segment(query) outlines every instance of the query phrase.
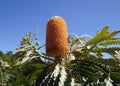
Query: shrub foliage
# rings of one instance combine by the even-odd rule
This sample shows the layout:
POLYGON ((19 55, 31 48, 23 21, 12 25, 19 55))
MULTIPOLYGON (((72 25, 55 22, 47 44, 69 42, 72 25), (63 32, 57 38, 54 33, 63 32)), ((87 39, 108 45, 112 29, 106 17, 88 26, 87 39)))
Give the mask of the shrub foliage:
POLYGON ((102 86, 119 86, 120 84, 120 38, 116 38, 118 37, 116 35, 120 33, 120 30, 109 32, 109 26, 105 26, 101 31, 97 31, 95 36, 91 37, 90 35, 86 35, 78 36, 74 34, 69 35, 69 42, 70 40, 69 47, 69 52, 67 56, 67 57, 62 58, 62 61, 57 63, 54 57, 50 57, 46 55, 46 53, 41 52, 40 49, 46 45, 40 46, 40 45, 39 41, 35 38, 37 32, 35 32, 32 36, 32 33, 27 34, 23 37, 21 42, 15 54, 10 53, 12 52, 6 53, 0 52, 0 86, 52 86, 102 86), (109 54, 112 58, 106 59, 104 58, 105 53, 109 54))

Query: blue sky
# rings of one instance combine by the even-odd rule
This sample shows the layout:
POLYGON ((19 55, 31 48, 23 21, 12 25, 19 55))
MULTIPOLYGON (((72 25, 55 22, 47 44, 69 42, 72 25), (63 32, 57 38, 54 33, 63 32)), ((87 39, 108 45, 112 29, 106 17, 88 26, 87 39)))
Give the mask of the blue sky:
MULTIPOLYGON (((75 1, 71 0, 0 0, 0 50, 6 52, 10 50, 15 51, 15 48, 17 48, 19 43, 20 43, 22 37, 28 32, 35 32, 35 31, 37 27, 39 31, 37 35, 38 40, 42 43, 41 44, 42 46, 45 42, 46 25, 49 18, 56 15, 63 17, 66 21, 67 23, 69 35, 70 33, 74 33, 80 36, 80 35, 87 34, 94 36, 96 31, 97 30, 101 30, 104 26, 109 25, 110 27, 110 31, 114 31, 115 30, 120 29, 120 0, 73 0, 75 1)), ((44 49, 41 50, 44 51, 44 49)))

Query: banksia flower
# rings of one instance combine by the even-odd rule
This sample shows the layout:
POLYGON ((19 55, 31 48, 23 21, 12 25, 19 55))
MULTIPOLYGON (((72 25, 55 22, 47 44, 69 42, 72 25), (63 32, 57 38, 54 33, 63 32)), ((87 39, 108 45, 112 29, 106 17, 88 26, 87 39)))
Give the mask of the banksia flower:
POLYGON ((68 33, 66 23, 64 19, 58 16, 55 16, 51 18, 48 20, 47 26, 46 37, 46 53, 47 55, 53 57, 58 58, 61 57, 59 58, 66 56, 68 52, 68 33))

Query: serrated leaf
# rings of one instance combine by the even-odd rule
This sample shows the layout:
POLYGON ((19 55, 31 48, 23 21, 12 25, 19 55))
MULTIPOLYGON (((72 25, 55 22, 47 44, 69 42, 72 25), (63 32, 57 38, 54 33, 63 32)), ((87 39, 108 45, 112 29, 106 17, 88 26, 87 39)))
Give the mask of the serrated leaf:
POLYGON ((119 51, 120 49, 120 47, 112 47, 108 48, 98 48, 93 50, 93 52, 97 52, 95 53, 101 52, 112 53, 116 51, 119 51))
POLYGON ((109 27, 110 26, 105 26, 99 34, 103 34, 108 33, 109 27))
POLYGON ((96 36, 87 42, 86 45, 88 45, 100 42, 101 41, 106 39, 106 35, 108 34, 109 26, 107 26, 103 28, 101 32, 96 34, 96 36))
POLYGON ((24 58, 27 53, 26 51, 19 51, 13 55, 13 59, 15 59, 22 58, 20 59, 24 58))
MULTIPOLYGON (((85 84, 82 86, 86 86, 88 84, 92 83, 96 83, 96 85, 92 85, 95 86, 97 85, 97 80, 100 78, 101 80, 102 78, 104 82, 104 79, 108 77, 109 73, 109 71, 106 66, 97 62, 92 61, 88 60, 75 60, 73 61, 72 62, 73 66, 70 67, 72 67, 72 71, 70 72, 72 72, 74 76, 77 76, 75 77, 77 81, 79 77, 80 78, 81 78, 83 80, 81 82, 80 83, 85 84), (80 77, 85 77, 84 78, 85 80, 86 78, 85 82, 83 79, 83 78, 82 78, 80 77)), ((78 83, 80 82, 78 82, 76 82, 78 83)))
POLYGON ((104 46, 115 45, 119 45, 120 43, 120 39, 116 40, 106 40, 99 43, 99 45, 104 46))
POLYGON ((113 37, 119 33, 120 33, 120 30, 115 30, 117 31, 114 31, 108 34, 106 37, 108 39, 113 37))

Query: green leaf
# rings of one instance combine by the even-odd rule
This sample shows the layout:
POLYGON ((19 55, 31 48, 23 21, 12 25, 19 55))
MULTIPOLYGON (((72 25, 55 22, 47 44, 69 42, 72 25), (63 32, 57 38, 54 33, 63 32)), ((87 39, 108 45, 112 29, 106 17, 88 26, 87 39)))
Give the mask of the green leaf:
POLYGON ((106 40, 99 43, 98 45, 104 46, 115 45, 120 45, 120 39, 116 40, 106 40))
POLYGON ((109 68, 103 64, 102 65, 99 61, 99 63, 96 61, 90 61, 89 59, 87 60, 75 60, 71 62, 72 66, 70 66, 72 70, 71 71, 72 75, 75 76, 77 82, 75 83, 81 83, 84 85, 82 86, 86 86, 91 83, 92 83, 96 84, 92 86, 96 86, 97 84, 98 79, 99 79, 101 83, 105 81, 103 80, 109 76, 109 68), (82 81, 81 82, 77 81, 80 77, 82 81), (84 78, 85 79, 82 78, 83 76, 84 78))
POLYGON ((113 53, 116 51, 119 51, 120 49, 120 47, 112 47, 108 48, 97 48, 92 51, 96 53, 100 52, 113 53))
POLYGON ((96 36, 87 42, 86 45, 94 44, 106 39, 106 35, 108 34, 109 26, 105 26, 107 27, 104 27, 100 33, 97 32, 96 36))
POLYGON ((111 38, 118 34, 119 32, 120 34, 120 30, 115 30, 117 31, 114 31, 110 33, 105 37, 110 38, 111 38))

